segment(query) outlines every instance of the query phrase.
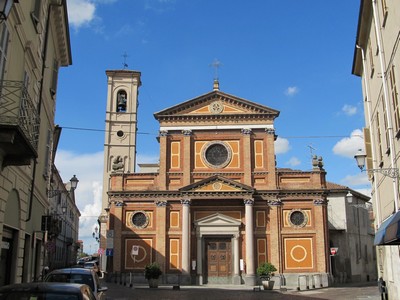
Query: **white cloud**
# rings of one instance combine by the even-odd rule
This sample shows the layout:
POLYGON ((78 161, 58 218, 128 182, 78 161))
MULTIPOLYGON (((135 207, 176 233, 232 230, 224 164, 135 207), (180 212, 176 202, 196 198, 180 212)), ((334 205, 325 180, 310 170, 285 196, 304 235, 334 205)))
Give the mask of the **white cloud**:
POLYGON ((351 116, 356 114, 357 112, 357 107, 350 105, 345 104, 342 108, 342 112, 344 112, 347 116, 351 116))
POLYGON ((96 251, 98 246, 92 236, 93 230, 97 223, 97 219, 101 212, 102 200, 103 161, 103 152, 83 154, 78 154, 60 149, 57 151, 56 158, 56 166, 59 171, 64 182, 68 182, 71 177, 75 174, 79 180, 78 186, 75 192, 75 196, 76 204, 81 213, 79 231, 79 239, 84 240, 84 251, 89 253, 89 250, 96 251))
POLYGON ((293 167, 301 164, 301 162, 298 158, 294 157, 292 157, 289 159, 290 160, 286 162, 286 165, 289 165, 293 167))
POLYGON ((348 186, 353 186, 370 185, 370 183, 368 180, 367 174, 365 172, 361 172, 356 175, 348 175, 344 178, 341 181, 342 184, 348 186))
POLYGON ((334 145, 333 150, 334 154, 350 158, 353 158, 356 153, 359 149, 365 149, 364 144, 363 133, 360 129, 356 129, 351 133, 350 137, 347 137, 342 139, 334 145))
POLYGON ((76 29, 83 26, 87 25, 95 18, 96 6, 94 2, 90 0, 68 0, 68 17, 70 25, 76 29))
POLYGON ((289 140, 286 140, 288 139, 278 137, 275 142, 275 154, 281 154, 285 153, 289 151, 291 147, 290 148, 289 140))
POLYGON ((299 89, 297 87, 293 86, 292 87, 288 87, 285 92, 285 95, 289 96, 293 96, 299 92, 299 89))

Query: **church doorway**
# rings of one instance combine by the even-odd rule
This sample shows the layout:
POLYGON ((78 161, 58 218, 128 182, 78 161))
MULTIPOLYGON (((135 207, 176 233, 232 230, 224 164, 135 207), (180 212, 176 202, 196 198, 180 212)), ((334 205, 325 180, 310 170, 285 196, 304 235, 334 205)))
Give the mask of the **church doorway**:
POLYGON ((206 269, 207 271, 205 283, 214 284, 227 284, 232 282, 232 251, 231 238, 224 238, 208 238, 205 243, 206 249, 206 269))

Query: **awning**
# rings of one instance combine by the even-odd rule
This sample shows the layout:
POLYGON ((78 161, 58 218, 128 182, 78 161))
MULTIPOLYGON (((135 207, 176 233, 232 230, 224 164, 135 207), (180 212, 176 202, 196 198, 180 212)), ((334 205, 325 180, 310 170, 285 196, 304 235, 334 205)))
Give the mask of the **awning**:
POLYGON ((399 224, 400 220, 400 211, 399 211, 394 214, 394 216, 389 223, 387 227, 384 239, 385 244, 396 245, 400 245, 400 228, 399 224))
POLYGON ((375 232, 374 245, 389 245, 400 244, 400 228, 399 224, 400 220, 400 211, 398 211, 390 217, 383 222, 376 233, 375 232))

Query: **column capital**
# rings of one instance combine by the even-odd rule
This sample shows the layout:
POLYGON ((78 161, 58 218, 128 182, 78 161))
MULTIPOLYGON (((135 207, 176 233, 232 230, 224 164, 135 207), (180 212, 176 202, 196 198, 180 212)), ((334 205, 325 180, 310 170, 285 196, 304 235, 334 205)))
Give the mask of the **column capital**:
POLYGON ((252 198, 247 198, 243 200, 245 205, 253 205, 254 203, 254 199, 252 198))
POLYGON ((328 204, 328 200, 324 199, 314 199, 313 204, 316 205, 326 205, 328 204))
POLYGON ((242 134, 246 135, 250 135, 252 133, 252 129, 250 128, 242 128, 241 131, 242 134))
POLYGON ((268 200, 268 205, 271 206, 282 206, 283 204, 281 199, 279 198, 272 200, 268 200))
POLYGON ((185 136, 189 136, 192 135, 192 130, 188 129, 184 130, 182 130, 182 134, 185 136))
POLYGON ((154 203, 155 203, 157 207, 166 207, 168 203, 166 200, 155 200, 154 203))
POLYGON ((265 132, 268 134, 275 134, 275 129, 271 128, 265 128, 265 132))
POLYGON ((159 133, 160 138, 161 137, 169 135, 168 134, 168 130, 160 130, 159 133))
POLYGON ((191 204, 191 199, 181 199, 181 204, 184 205, 190 206, 191 204))
POLYGON ((121 207, 125 206, 125 203, 122 201, 112 201, 111 203, 115 205, 117 207, 121 207))

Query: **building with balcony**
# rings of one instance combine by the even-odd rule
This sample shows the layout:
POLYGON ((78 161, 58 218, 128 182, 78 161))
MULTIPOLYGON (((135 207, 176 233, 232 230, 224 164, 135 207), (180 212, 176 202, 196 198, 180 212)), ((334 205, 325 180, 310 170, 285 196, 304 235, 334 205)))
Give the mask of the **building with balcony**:
POLYGON ((393 0, 361 0, 352 71, 354 75, 361 77, 362 88, 364 100, 365 126, 364 133, 366 161, 364 170, 364 163, 359 164, 360 168, 368 173, 372 189, 372 199, 376 231, 375 242, 377 254, 378 275, 385 284, 389 298, 398 297, 400 293, 400 258, 399 253, 400 237, 399 222, 400 218, 399 205, 399 173, 398 169, 400 165, 400 109, 399 102, 400 54, 399 50, 400 36, 400 24, 399 20, 400 10, 400 2, 393 0))
MULTIPOLYGON (((72 64, 66 3, 66 0, 44 0, 26 1, 8 0, 6 6, 9 10, 7 14, 0 14, 0 190, 0 237, 2 241, 0 267, 0 286, 11 283, 28 282, 39 278, 42 272, 46 255, 46 247, 50 247, 46 241, 48 232, 42 229, 42 217, 51 214, 49 191, 52 186, 51 180, 59 173, 54 173, 53 160, 55 153, 54 143, 57 133, 54 124, 54 119, 57 90, 58 69, 72 64)), ((70 236, 76 239, 74 234, 70 236)))

